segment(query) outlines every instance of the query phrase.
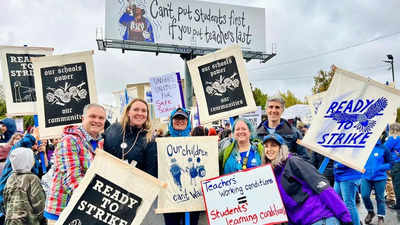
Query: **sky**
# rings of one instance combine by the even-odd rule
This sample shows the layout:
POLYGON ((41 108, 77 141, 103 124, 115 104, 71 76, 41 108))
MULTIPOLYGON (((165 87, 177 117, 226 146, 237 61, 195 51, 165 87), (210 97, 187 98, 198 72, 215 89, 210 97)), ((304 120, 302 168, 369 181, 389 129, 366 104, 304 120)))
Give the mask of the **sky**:
MULTIPOLYGON (((330 1, 302 0, 229 0, 207 0, 210 2, 266 8, 266 53, 276 53, 277 55, 264 64, 254 60, 246 64, 250 82, 265 93, 271 95, 289 90, 301 99, 311 94, 314 76, 321 70, 328 71, 332 65, 369 77, 380 82, 391 81, 392 77, 389 64, 384 62, 387 54, 393 54, 396 86, 400 85, 399 63, 400 55, 400 16, 398 12, 400 1, 394 0, 381 1, 347 0, 330 1)), ((0 45, 54 47, 54 54, 64 54, 88 50, 95 50, 94 59, 96 85, 99 102, 116 105, 111 92, 123 89, 127 83, 149 82, 149 77, 162 75, 171 72, 184 72, 184 61, 177 55, 161 54, 127 51, 123 54, 119 49, 98 50, 96 40, 96 28, 105 27, 105 0, 73 0, 65 1, 43 0, 14 0, 3 2, 0 6, 0 45)))

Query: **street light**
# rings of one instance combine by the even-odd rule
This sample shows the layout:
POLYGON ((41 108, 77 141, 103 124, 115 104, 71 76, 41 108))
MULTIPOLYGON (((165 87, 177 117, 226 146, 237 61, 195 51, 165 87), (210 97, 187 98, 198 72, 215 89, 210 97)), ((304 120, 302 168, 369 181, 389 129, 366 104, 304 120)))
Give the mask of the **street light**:
POLYGON ((384 62, 392 64, 391 65, 392 77, 393 83, 395 82, 394 77, 394 68, 393 63, 394 59, 392 55, 390 54, 388 54, 387 57, 389 60, 384 60, 384 62))

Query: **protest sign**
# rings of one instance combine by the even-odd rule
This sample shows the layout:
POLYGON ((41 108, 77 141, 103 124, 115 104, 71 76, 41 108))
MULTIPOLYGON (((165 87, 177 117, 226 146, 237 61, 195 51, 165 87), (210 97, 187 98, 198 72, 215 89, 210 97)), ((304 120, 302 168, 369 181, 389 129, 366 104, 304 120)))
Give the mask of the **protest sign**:
POLYGON ((303 146, 359 171, 363 171, 364 166, 372 150, 385 127, 396 120, 396 109, 399 104, 399 99, 400 91, 389 87, 385 85, 372 80, 344 70, 337 68, 333 79, 324 99, 318 110, 317 114, 313 119, 310 127, 302 141, 299 141, 303 146))
POLYGON ((180 81, 180 73, 170 73, 159 77, 150 77, 150 83, 153 103, 155 108, 155 113, 157 118, 168 117, 170 116, 171 111, 177 108, 182 107, 182 101, 183 95, 181 86, 180 81))
POLYGON ((229 47, 204 56, 200 56, 187 62, 193 84, 194 89, 198 102, 201 123, 206 123, 227 118, 246 113, 256 111, 257 109, 251 89, 242 53, 238 45, 234 45, 229 47))
POLYGON ((37 114, 36 103, 36 96, 35 91, 36 91, 33 68, 31 61, 31 57, 37 57, 51 55, 54 49, 53 48, 31 47, 0 46, 0 57, 3 76, 4 90, 8 116, 12 116, 33 115, 37 114))
POLYGON ((269 164, 263 166, 218 177, 202 181, 202 190, 206 206, 208 221, 209 225, 230 225, 239 224, 243 225, 266 224, 280 224, 288 221, 285 210, 271 165, 269 164))
POLYGON ((156 138, 158 155, 158 178, 162 181, 168 183, 167 188, 161 191, 158 198, 158 207, 156 212, 159 213, 198 211, 204 210, 204 204, 201 192, 201 185, 199 181, 213 177, 218 176, 218 136, 205 137, 180 137, 156 138))
POLYGON ((90 167, 81 181, 78 187, 74 192, 67 206, 63 211, 57 221, 56 225, 67 224, 90 224, 103 225, 110 224, 139 225, 142 221, 147 213, 160 190, 162 183, 157 179, 138 169, 137 169, 100 149, 96 151, 96 156, 90 167))
POLYGON ((313 118, 316 114, 317 114, 318 110, 321 105, 324 98, 325 98, 326 92, 321 92, 319 93, 311 96, 307 96, 306 98, 309 105, 311 109, 311 114, 313 118))
POLYGON ((40 138, 47 138, 60 137, 62 133, 62 129, 65 125, 80 124, 84 106, 88 104, 97 102, 96 88, 94 76, 93 59, 92 60, 93 50, 84 52, 62 55, 32 58, 32 62, 34 67, 38 113, 40 138))
MULTIPOLYGON (((239 115, 239 118, 243 118, 248 119, 255 128, 262 122, 262 110, 261 106, 257 106, 257 111, 244 114, 239 115)), ((226 124, 225 122, 224 124, 226 124)))
POLYGON ((132 88, 125 88, 124 90, 116 91, 112 92, 113 95, 116 102, 117 106, 119 109, 120 114, 122 114, 125 107, 129 102, 138 97, 136 88, 130 87, 132 88))
POLYGON ((245 6, 238 6, 199 1, 176 0, 172 1, 164 0, 117 1, 113 0, 106 0, 106 12, 105 35, 106 39, 115 40, 125 40, 129 42, 143 42, 149 45, 155 45, 162 46, 169 45, 176 46, 176 52, 181 54, 180 49, 188 46, 200 48, 222 48, 232 44, 240 44, 243 49, 253 51, 261 52, 265 51, 265 9, 245 6))

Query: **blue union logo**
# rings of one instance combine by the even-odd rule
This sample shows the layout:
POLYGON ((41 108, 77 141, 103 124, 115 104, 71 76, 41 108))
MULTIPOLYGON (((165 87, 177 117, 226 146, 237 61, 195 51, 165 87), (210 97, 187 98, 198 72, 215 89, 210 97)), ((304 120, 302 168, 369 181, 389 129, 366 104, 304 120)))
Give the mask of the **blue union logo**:
POLYGON ((322 134, 320 139, 317 143, 324 147, 335 148, 364 148, 366 143, 366 142, 372 133, 372 129, 375 127, 378 116, 382 116, 384 110, 388 104, 388 100, 384 97, 376 99, 354 100, 346 100, 338 102, 337 101, 333 101, 325 114, 324 118, 330 118, 338 124, 337 132, 331 132, 322 134), (351 128, 355 128, 350 132, 349 132, 351 128))

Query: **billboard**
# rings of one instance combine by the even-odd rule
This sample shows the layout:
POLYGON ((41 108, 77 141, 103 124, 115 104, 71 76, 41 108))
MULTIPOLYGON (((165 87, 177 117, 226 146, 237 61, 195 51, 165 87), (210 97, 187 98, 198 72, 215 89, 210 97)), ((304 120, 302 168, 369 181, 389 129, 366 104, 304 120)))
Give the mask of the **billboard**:
POLYGON ((142 43, 168 45, 198 48, 222 48, 234 44, 239 44, 243 50, 248 51, 265 52, 265 8, 260 8, 248 7, 197 1, 175 0, 176 1, 160 0, 106 0, 106 9, 105 38, 109 40, 122 40, 142 43))

